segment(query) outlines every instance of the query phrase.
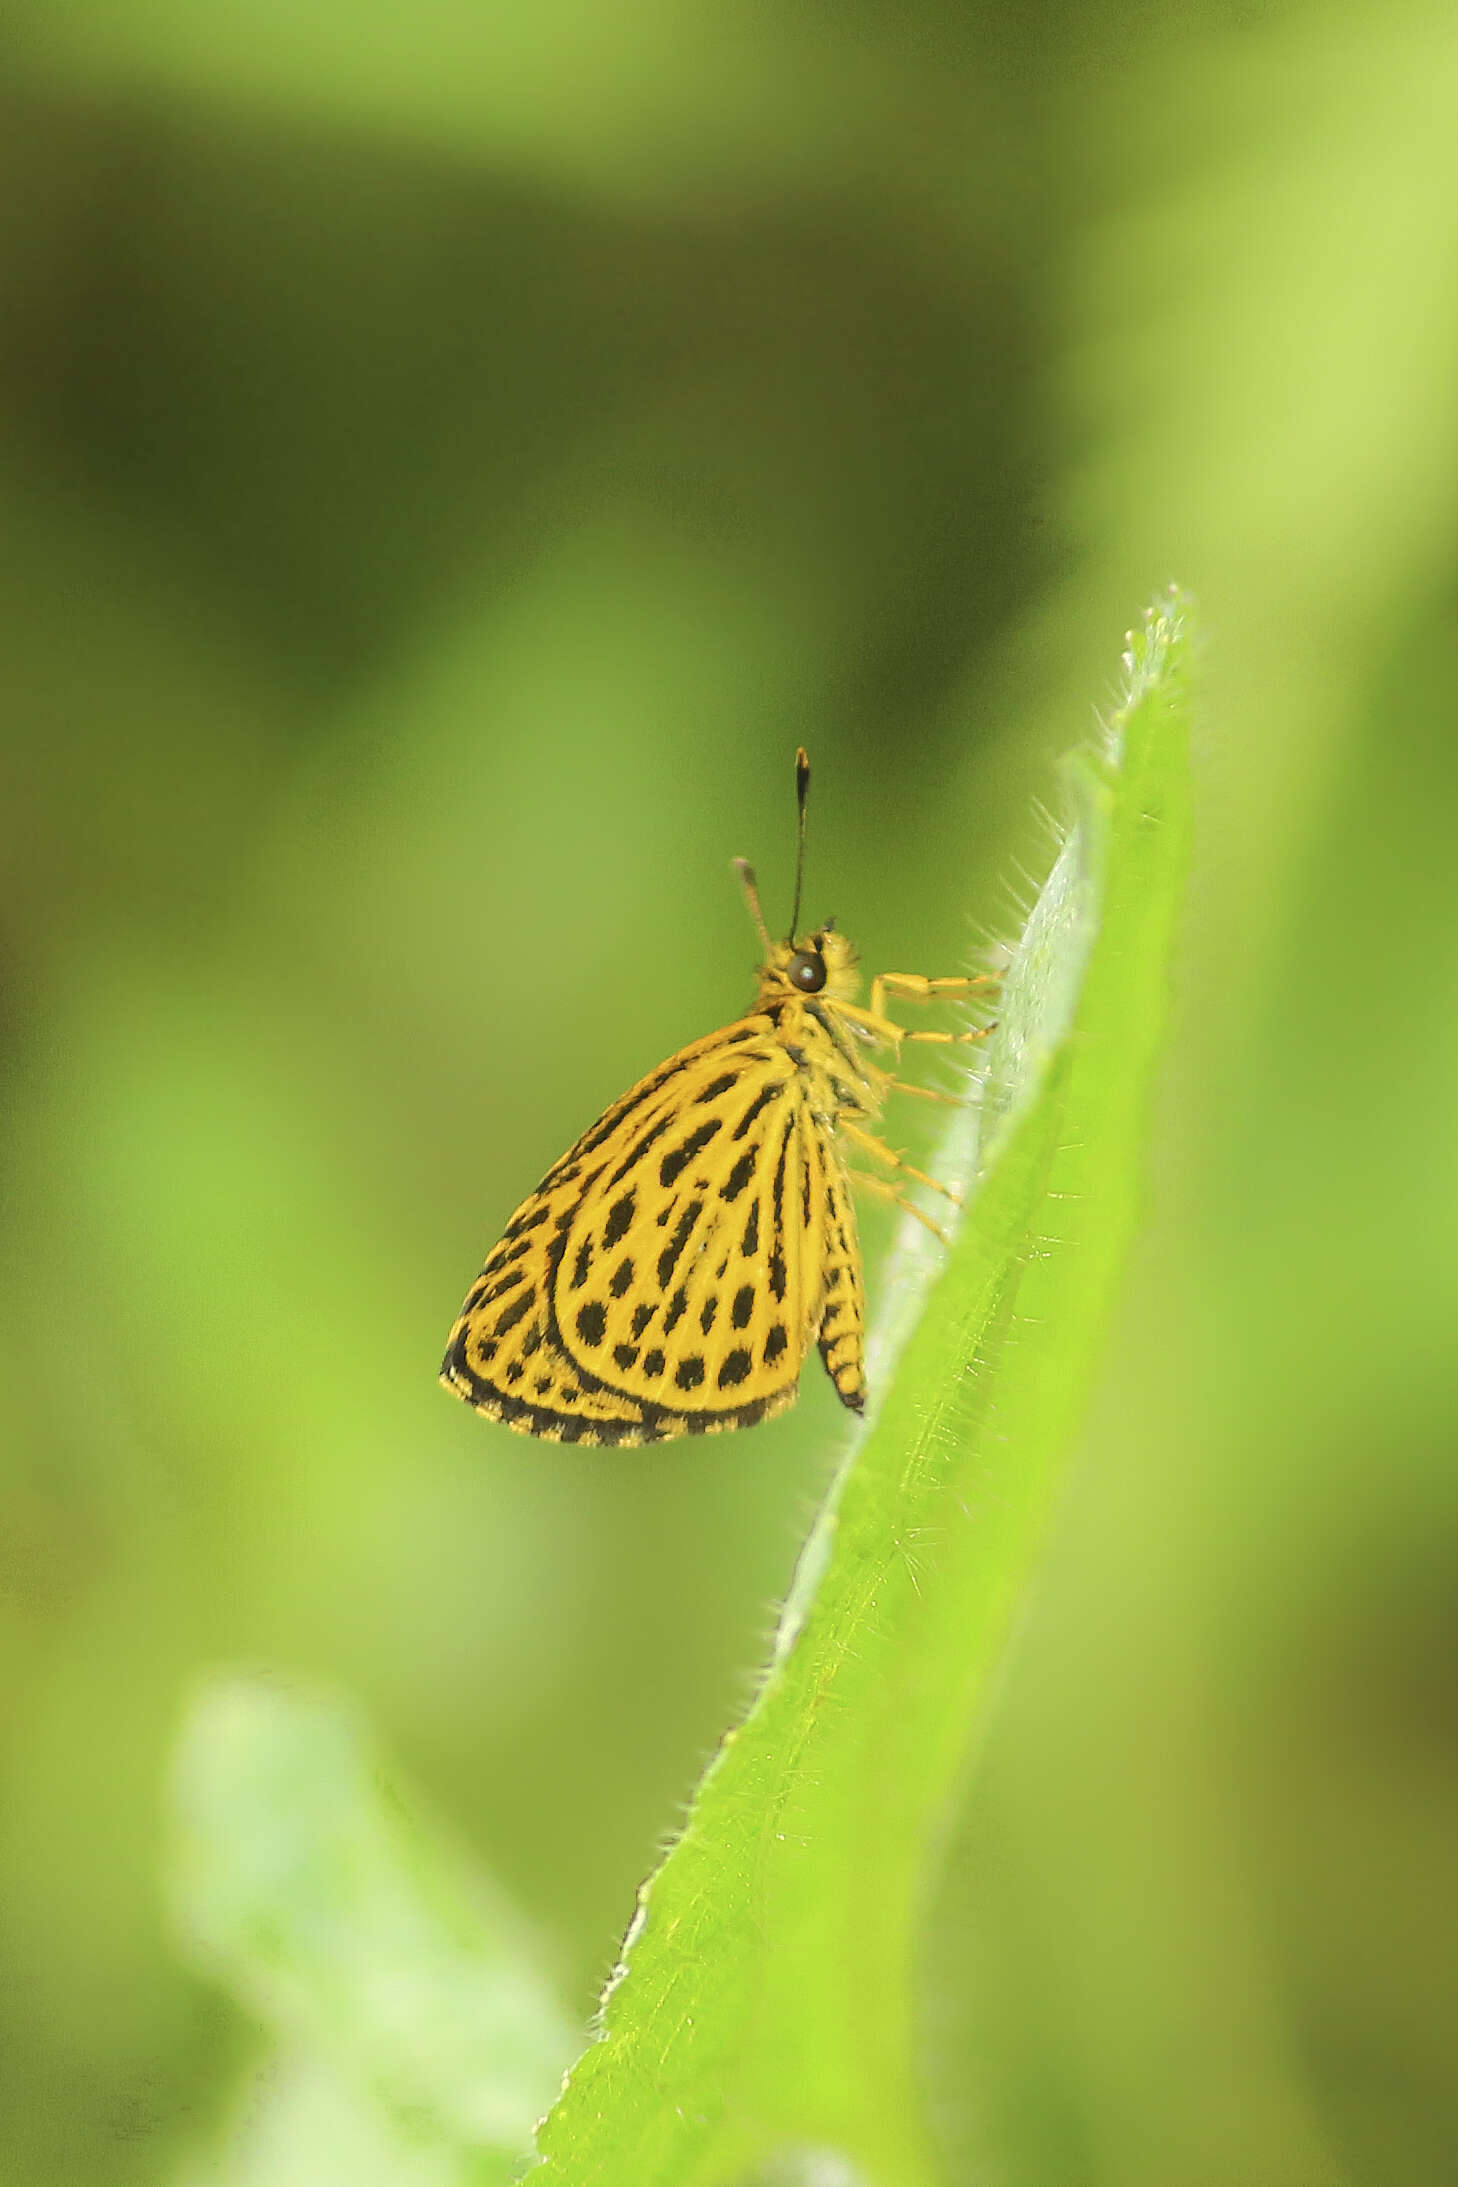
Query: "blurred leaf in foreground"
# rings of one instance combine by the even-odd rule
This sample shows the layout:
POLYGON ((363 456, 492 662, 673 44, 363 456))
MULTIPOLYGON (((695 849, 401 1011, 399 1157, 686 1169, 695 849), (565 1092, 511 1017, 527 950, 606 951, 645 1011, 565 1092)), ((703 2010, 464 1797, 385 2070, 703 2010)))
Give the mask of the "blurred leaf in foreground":
POLYGON ((420 2187, 508 2178, 575 2048, 572 2028, 556 2005, 521 1917, 464 1857, 405 1808, 383 1777, 368 1740, 345 1707, 240 1675, 205 1688, 185 1725, 174 1778, 175 1833, 173 1891, 178 1926, 196 1958, 259 2015, 283 2043, 290 2063, 274 2075, 265 2112, 244 2122, 235 2179, 387 2179, 420 2187))

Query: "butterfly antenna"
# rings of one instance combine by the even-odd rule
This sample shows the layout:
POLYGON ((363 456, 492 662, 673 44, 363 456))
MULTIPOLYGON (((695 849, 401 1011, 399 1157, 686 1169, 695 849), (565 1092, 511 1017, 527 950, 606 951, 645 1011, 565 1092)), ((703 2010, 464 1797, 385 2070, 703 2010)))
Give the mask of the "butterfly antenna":
POLYGON ((808 791, 810 779, 810 763, 804 747, 798 747, 796 757, 796 789, 798 809, 798 839, 795 889, 789 934, 787 938, 792 947, 798 930, 805 859, 808 791))
POLYGON ((748 861, 740 856, 733 861, 746 897, 751 915, 764 949, 767 961, 772 954, 773 946, 762 911, 755 874, 748 861))

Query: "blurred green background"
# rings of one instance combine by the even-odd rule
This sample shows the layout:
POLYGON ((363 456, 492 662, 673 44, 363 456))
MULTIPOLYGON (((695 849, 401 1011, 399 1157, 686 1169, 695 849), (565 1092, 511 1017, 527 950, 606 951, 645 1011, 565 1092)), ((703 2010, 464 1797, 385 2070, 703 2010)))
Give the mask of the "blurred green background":
POLYGON ((727 860, 752 855, 778 925, 791 871, 790 752, 803 739, 817 761, 808 910, 839 917, 874 966, 949 971, 1010 925, 1047 857, 1053 762, 1112 690, 1120 631, 1170 576, 1196 591, 1207 631, 1197 872, 1143 1239, 1072 1495, 958 1839, 925 1970, 928 2079, 951 2178, 1021 2187, 1449 2183, 1458 2178, 1458 1474, 1458 859, 1458 27, 1447 7, 1149 7, 726 9, 691 0, 625 6, 58 0, 0 10, 0 545, 3 560, 0 1417, 0 2179, 28 2187, 159 2180, 218 2114, 253 2037, 168 1946, 157 1889, 159 1786, 179 1707, 200 1670, 236 1660, 340 1682, 539 1923, 573 2009, 587 2013, 654 1855, 758 1660, 840 1425, 818 1371, 793 1417, 696 1449, 602 1457, 520 1442, 448 1401, 433 1374, 458 1299, 511 1206, 603 1104, 661 1056, 744 1006, 755 952, 727 860))

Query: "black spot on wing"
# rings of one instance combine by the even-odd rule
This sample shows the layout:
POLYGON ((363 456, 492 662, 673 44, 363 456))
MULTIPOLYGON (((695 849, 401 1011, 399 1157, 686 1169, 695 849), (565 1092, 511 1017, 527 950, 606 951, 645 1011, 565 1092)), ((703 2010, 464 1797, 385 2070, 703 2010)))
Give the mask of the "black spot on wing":
POLYGON ((636 1196, 630 1189, 617 1199, 610 1210, 603 1234, 604 1249, 611 1249, 621 1242, 632 1224, 636 1210, 636 1196))
POLYGON ((702 1105, 720 1098, 737 1084, 739 1073, 733 1072, 716 1077, 697 1096, 698 1105, 702 1105))
POLYGON ((781 1142, 771 1185, 770 1232, 772 1244, 768 1262, 769 1285, 776 1300, 783 1301, 787 1287, 787 1268, 783 1250, 785 1178, 789 1149, 789 1133, 785 1132, 781 1142))
POLYGON ((763 1087, 750 1103, 735 1126, 732 1136, 736 1141, 744 1138, 767 1105, 782 1097, 782 1088, 776 1082, 763 1087))
POLYGON ((578 1249, 571 1281, 571 1288, 575 1290, 583 1287, 587 1280, 593 1257, 592 1245, 590 1239, 584 1239, 578 1249))
POLYGON ((624 1256, 613 1273, 609 1287, 612 1297, 622 1298, 632 1285, 636 1267, 630 1256, 624 1256))
POLYGON ((620 1182, 622 1178, 638 1167, 654 1143, 669 1129, 676 1119, 675 1109, 671 1105, 652 1125, 638 1135, 627 1153, 619 1163, 608 1181, 608 1190, 620 1182))
POLYGON ((738 1159, 720 1188, 720 1199, 731 1204, 740 1194, 753 1176, 758 1156, 758 1146, 751 1146, 738 1159))
POLYGON ((515 1239, 535 1230, 548 1219, 551 1212, 550 1204, 543 1200, 533 1200, 522 1213, 515 1217, 508 1226, 504 1234, 507 1239, 515 1239))
POLYGON ((591 1301, 581 1307, 575 1320, 578 1336, 588 1345, 597 1346, 603 1341, 606 1328, 606 1309, 600 1302, 591 1301))
POLYGON ((670 1334, 684 1314, 687 1306, 687 1289, 681 1283, 676 1289, 665 1313, 662 1326, 664 1334, 670 1334))
POLYGON ((511 1270, 497 1281, 473 1293, 469 1303, 474 1307, 489 1304, 525 1280, 525 1271, 518 1268, 511 1270))
POLYGON ((783 1234, 784 1216, 784 1194, 785 1174, 789 1145, 789 1137, 787 1133, 782 1139, 773 1179, 772 1189, 773 1233, 777 1238, 783 1234))
POLYGON ((690 1236, 702 1212, 703 1202, 695 1200, 689 1203, 683 1211, 668 1243, 659 1255, 657 1269, 660 1288, 666 1291, 690 1236))
POLYGON ((728 1353, 720 1367, 717 1379, 719 1388, 733 1387, 748 1378, 751 1366, 751 1356, 747 1348, 739 1347, 728 1353))
POLYGON ((745 1258, 752 1259, 757 1255, 759 1247, 759 1202, 757 1198, 751 1206, 742 1237, 740 1251, 745 1258))
POLYGON ((788 1347, 788 1334, 784 1323, 775 1323, 770 1329, 766 1336, 763 1348, 763 1359, 766 1366, 772 1366, 782 1355, 788 1347))
POLYGON ((705 1365, 701 1355, 689 1355, 680 1360, 675 1371, 674 1381, 677 1387, 686 1391, 701 1386, 705 1378, 705 1365))
POLYGON ((675 1183, 688 1163, 709 1144, 721 1129, 722 1119, 712 1116, 695 1128, 684 1141, 664 1155, 659 1166, 659 1177, 661 1185, 668 1187, 675 1183))
POLYGON ((534 1305, 536 1296, 535 1290, 529 1289, 519 1293, 503 1311, 494 1324, 494 1334, 498 1337, 505 1335, 521 1321, 534 1305))
POLYGON ((641 1303, 634 1310, 632 1320, 632 1335, 635 1340, 641 1338, 654 1315, 656 1308, 653 1304, 641 1303))

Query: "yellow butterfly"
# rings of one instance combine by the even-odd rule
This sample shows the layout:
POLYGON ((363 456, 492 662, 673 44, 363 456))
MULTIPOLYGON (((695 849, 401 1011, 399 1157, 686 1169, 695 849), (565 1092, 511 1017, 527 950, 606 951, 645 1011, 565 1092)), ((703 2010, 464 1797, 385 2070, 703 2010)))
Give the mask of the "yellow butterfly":
MULTIPOLYGON (((867 1050, 899 1052, 902 1040, 976 1041, 989 1032, 908 1032, 885 1015, 888 995, 925 1001, 997 984, 991 979, 882 974, 860 1008, 854 948, 830 923, 797 940, 810 764, 802 748, 795 759, 800 838, 790 937, 771 941, 749 864, 735 860, 765 954, 750 1014, 680 1050, 610 1107, 515 1212, 468 1295, 451 1333, 441 1380, 465 1401, 517 1431, 560 1442, 624 1446, 749 1426, 794 1404, 804 1359, 816 1343, 841 1402, 858 1412, 864 1404, 862 1266, 845 1151, 853 1147, 903 1177, 957 1197, 900 1159, 870 1129, 896 1079, 867 1050)), ((857 1174, 855 1181, 908 1207, 936 1229, 887 1177, 857 1174)))

